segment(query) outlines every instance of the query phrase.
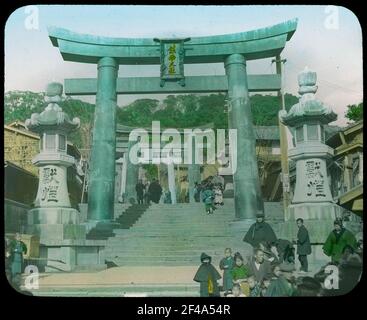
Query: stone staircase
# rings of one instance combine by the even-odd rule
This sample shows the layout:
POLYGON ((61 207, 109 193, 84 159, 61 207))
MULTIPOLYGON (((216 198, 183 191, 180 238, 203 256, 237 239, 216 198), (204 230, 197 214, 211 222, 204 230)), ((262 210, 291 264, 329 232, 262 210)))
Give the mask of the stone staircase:
POLYGON ((114 237, 115 234, 114 229, 129 229, 143 214, 147 209, 150 205, 140 204, 133 204, 133 205, 126 207, 124 211, 118 216, 118 213, 117 214, 115 205, 115 217, 117 216, 111 223, 99 223, 88 232, 86 236, 87 240, 105 240, 111 237, 114 237))
MULTIPOLYGON (((242 240, 245 230, 233 228, 236 224, 234 212, 234 204, 233 199, 225 199, 224 206, 219 207, 212 215, 206 215, 203 203, 190 203, 172 205, 164 204, 152 204, 135 224, 129 229, 113 229, 114 236, 108 239, 105 251, 105 259, 117 266, 198 266, 200 262, 200 256, 203 251, 212 256, 212 263, 217 267, 226 247, 231 247, 233 251, 242 251, 244 244, 242 240)), ((277 203, 265 203, 266 212, 272 215, 272 220, 281 220, 281 205, 277 203)))

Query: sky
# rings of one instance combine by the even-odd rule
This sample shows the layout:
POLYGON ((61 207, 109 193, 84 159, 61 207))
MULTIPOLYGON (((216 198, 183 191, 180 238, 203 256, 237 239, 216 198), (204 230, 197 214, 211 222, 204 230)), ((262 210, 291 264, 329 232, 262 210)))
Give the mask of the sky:
MULTIPOLYGON (((363 102, 362 36, 360 24, 354 13, 344 7, 326 6, 275 5, 211 6, 196 6, 80 5, 34 5, 19 8, 9 16, 5 29, 5 91, 17 90, 44 91, 48 82, 53 81, 63 82, 65 78, 97 77, 96 65, 63 61, 58 48, 53 47, 48 37, 47 26, 55 26, 65 28, 77 32, 102 36, 121 37, 163 38, 204 36, 242 32, 269 26, 292 19, 298 18, 297 30, 282 52, 282 57, 287 60, 284 66, 284 92, 298 95, 297 75, 306 67, 317 72, 318 80, 317 98, 333 108, 338 115, 338 119, 334 124, 344 126, 347 121, 344 116, 347 105, 363 102)), ((185 75, 224 75, 224 64, 200 64, 198 65, 185 65, 185 75)), ((153 66, 119 66, 119 76, 159 76, 159 65, 153 66)), ((247 62, 247 74, 258 74, 275 73, 275 65, 271 63, 271 58, 247 62)), ((125 95, 117 97, 119 106, 125 106, 139 97, 161 99, 165 95, 125 95)), ((94 102, 95 97, 76 97, 89 102, 94 102)))

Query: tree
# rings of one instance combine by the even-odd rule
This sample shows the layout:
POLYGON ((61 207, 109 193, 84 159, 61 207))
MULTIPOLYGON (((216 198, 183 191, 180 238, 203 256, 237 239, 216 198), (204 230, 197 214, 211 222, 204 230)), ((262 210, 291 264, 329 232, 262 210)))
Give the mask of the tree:
POLYGON ((356 122, 363 119, 363 102, 362 102, 358 104, 348 105, 347 108, 347 112, 345 113, 345 117, 353 122, 356 122))

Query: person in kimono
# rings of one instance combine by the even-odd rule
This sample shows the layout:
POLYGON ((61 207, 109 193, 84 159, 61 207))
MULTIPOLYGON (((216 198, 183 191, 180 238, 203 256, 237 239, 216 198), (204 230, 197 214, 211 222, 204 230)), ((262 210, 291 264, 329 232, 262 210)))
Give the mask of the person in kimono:
POLYGON ((205 209, 207 214, 212 214, 215 209, 215 207, 213 203, 214 197, 214 193, 212 189, 212 185, 211 184, 207 184, 209 185, 206 185, 205 189, 202 193, 202 199, 205 204, 205 209))
POLYGON ((254 250, 254 255, 250 260, 247 265, 250 275, 253 275, 258 283, 262 283, 265 277, 266 278, 270 278, 270 277, 272 273, 270 262, 266 261, 265 258, 263 250, 259 248, 258 248, 254 250))
POLYGON ((298 228, 297 238, 296 242, 297 246, 297 252, 299 261, 301 265, 300 271, 303 272, 308 272, 308 264, 307 255, 311 255, 311 247, 309 235, 308 231, 304 225, 303 223, 303 219, 299 217, 296 221, 298 228))
POLYGON ((158 182, 154 177, 150 185, 149 186, 148 191, 151 202, 152 201, 155 203, 159 203, 161 196, 162 192, 162 188, 158 182))
POLYGON ((248 277, 247 280, 250 290, 250 297, 260 297, 261 295, 261 288, 260 286, 253 275, 252 275, 248 277))
POLYGON ((295 261, 295 249, 291 241, 284 239, 278 239, 275 245, 278 253, 279 263, 285 262, 290 263, 294 263, 295 261))
POLYGON ((267 223, 265 221, 264 213, 262 212, 258 212, 256 216, 256 221, 250 228, 243 239, 243 241, 249 243, 254 248, 260 247, 259 246, 260 242, 267 242, 270 246, 277 242, 277 238, 271 226, 267 223))
POLYGON ((234 256, 234 261, 235 263, 232 269, 231 273, 234 285, 235 284, 239 284, 243 293, 245 296, 249 296, 250 290, 247 281, 247 277, 248 277, 250 273, 247 266, 245 265, 244 264, 244 260, 240 253, 238 251, 234 256))
POLYGON ((219 297, 219 290, 217 281, 222 278, 219 273, 211 263, 211 257, 205 253, 202 253, 200 258, 201 264, 196 273, 193 280, 200 283, 200 297, 219 297))
POLYGON ((196 182, 195 181, 194 190, 194 198, 195 202, 200 202, 200 198, 201 190, 202 188, 200 183, 196 182))
POLYGON ((286 265, 285 268, 289 268, 289 264, 284 264, 284 263, 281 265, 275 265, 273 269, 273 277, 270 282, 269 286, 265 292, 264 296, 267 297, 288 297, 293 295, 293 288, 291 284, 287 279, 284 275, 283 277, 282 271, 288 272, 289 269, 282 269, 282 265, 286 265))
POLYGON ((229 293, 228 292, 232 290, 233 285, 233 281, 231 272, 233 268, 234 264, 234 259, 232 256, 232 252, 231 248, 226 248, 225 251, 225 257, 221 259, 220 264, 219 266, 222 271, 223 269, 223 290, 225 291, 225 295, 229 293))
POLYGON ((164 193, 164 198, 163 202, 166 204, 171 204, 172 202, 171 196, 171 192, 167 189, 164 193))
POLYGON ((331 261, 338 264, 340 260, 345 247, 350 246, 354 251, 357 247, 357 242, 355 237, 352 232, 343 227, 342 220, 338 219, 334 223, 334 230, 330 233, 325 242, 323 246, 323 251, 325 255, 331 257, 331 261))
POLYGON ((15 239, 10 242, 8 249, 8 253, 10 260, 11 277, 11 281, 14 282, 19 275, 23 272, 23 264, 24 262, 23 255, 27 253, 27 248, 25 244, 21 239, 21 235, 18 233, 15 234, 15 239))
POLYGON ((144 200, 144 203, 150 205, 150 192, 149 194, 150 181, 147 181, 144 187, 144 192, 143 196, 144 200))
POLYGON ((215 184, 216 185, 224 186, 224 179, 220 174, 219 176, 219 172, 218 172, 213 176, 211 178, 211 183, 215 184))
POLYGON ((265 277, 261 283, 260 288, 260 297, 266 297, 266 294, 269 287, 271 283, 271 279, 267 277, 265 277))
POLYGON ((246 297, 246 295, 242 292, 241 287, 239 284, 234 284, 233 287, 232 293, 227 294, 226 297, 246 297))
POLYGON ((273 266, 279 263, 279 260, 275 252, 273 252, 269 245, 265 242, 263 241, 259 243, 259 248, 263 250, 264 254, 264 258, 273 266))
POLYGON ((217 205, 222 205, 224 204, 223 199, 223 195, 222 190, 220 186, 221 185, 216 185, 214 188, 214 205, 219 206, 217 205))

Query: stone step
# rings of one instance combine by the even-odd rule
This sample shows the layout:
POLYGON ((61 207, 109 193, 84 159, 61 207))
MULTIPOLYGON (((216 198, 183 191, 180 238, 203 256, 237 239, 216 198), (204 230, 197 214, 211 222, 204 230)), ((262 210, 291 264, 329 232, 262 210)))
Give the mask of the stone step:
POLYGON ((69 287, 42 287, 32 290, 33 296, 45 296, 86 297, 199 297, 199 284, 194 282, 191 284, 187 283, 169 284, 161 283, 163 284, 122 284, 124 285, 97 287, 99 286, 69 287))
POLYGON ((186 227, 205 226, 203 225, 212 226, 220 226, 223 224, 233 223, 236 222, 229 219, 190 219, 178 221, 162 220, 157 220, 153 218, 153 219, 148 220, 140 221, 134 224, 135 227, 170 227, 178 227, 183 226, 181 227, 186 227), (154 222, 151 221, 153 220, 154 222))
POLYGON ((147 222, 134 224, 134 229, 146 228, 150 227, 151 228, 160 228, 160 229, 176 227, 178 228, 182 228, 186 227, 188 228, 197 227, 200 223, 200 227, 205 226, 212 227, 216 227, 221 226, 224 224, 233 223, 230 221, 204 221, 195 223, 195 224, 191 221, 183 222, 179 223, 171 222, 165 222, 157 223, 156 220, 153 224, 151 221, 149 225, 148 222, 147 222))
MULTIPOLYGON (((225 243, 220 246, 214 246, 202 244, 203 245, 188 246, 190 247, 180 246, 163 246, 149 247, 139 246, 131 247, 129 246, 125 247, 119 246, 121 247, 114 247, 112 246, 104 250, 104 253, 123 252, 134 252, 132 253, 138 252, 157 253, 176 252, 180 254, 194 252, 201 252, 205 249, 209 254, 209 252, 218 253, 224 254, 224 249, 227 247, 225 243)), ((236 248, 241 248, 241 245, 233 246, 233 250, 236 248)))
POLYGON ((185 223, 193 223, 194 221, 204 223, 216 222, 214 223, 229 221, 235 221, 235 218, 231 216, 225 217, 227 216, 222 216, 215 214, 210 214, 212 215, 205 214, 198 216, 187 216, 183 217, 169 216, 170 217, 155 216, 147 214, 148 215, 144 215, 139 221, 139 224, 146 223, 154 221, 154 224, 167 223, 172 223, 176 224, 185 223))
POLYGON ((157 242, 153 243, 145 242, 132 242, 128 243, 124 242, 116 243, 108 243, 105 250, 114 250, 127 249, 131 250, 143 248, 147 248, 147 250, 163 250, 165 249, 170 250, 172 249, 177 250, 181 250, 185 249, 189 250, 207 248, 207 249, 214 248, 214 249, 219 248, 230 246, 235 247, 240 247, 244 243, 241 241, 236 243, 236 239, 231 238, 225 241, 215 242, 200 242, 196 241, 192 242, 182 241, 178 242, 178 241, 157 242))
POLYGON ((138 250, 142 248, 146 248, 146 251, 153 252, 162 250, 169 251, 178 251, 187 249, 188 250, 200 250, 202 251, 214 249, 217 250, 221 250, 226 247, 242 247, 237 245, 231 241, 224 241, 222 242, 213 243, 209 244, 205 243, 189 244, 183 242, 174 244, 166 243, 158 243, 150 245, 149 243, 134 244, 114 245, 108 245, 106 249, 105 248, 106 252, 130 250, 138 250))
POLYGON ((222 243, 217 243, 212 245, 200 244, 189 246, 181 244, 173 245, 167 245, 161 244, 149 246, 147 244, 143 245, 129 246, 110 246, 103 251, 107 254, 111 253, 124 252, 145 252, 150 253, 161 252, 165 253, 166 252, 199 252, 197 251, 204 252, 208 251, 217 252, 224 252, 225 247, 230 247, 234 250, 236 248, 242 249, 240 248, 242 247, 232 242, 226 242, 222 243))
MULTIPOLYGON (((117 258, 110 260, 112 261, 118 266, 199 266, 200 264, 200 260, 199 256, 196 260, 188 261, 183 260, 171 261, 158 261, 144 260, 140 261, 132 260, 127 260, 124 258, 117 258)), ((219 264, 219 260, 215 262, 213 259, 212 264, 215 265, 215 266, 219 264)))
MULTIPOLYGON (((128 235, 118 238, 123 239, 115 243, 126 243, 130 240, 136 241, 143 240, 147 242, 152 241, 156 241, 161 238, 163 242, 171 241, 199 241, 203 240, 208 241, 215 241, 217 238, 220 242, 226 239, 231 239, 234 237, 230 234, 221 234, 219 237, 217 232, 203 234, 201 233, 191 233, 185 232, 181 233, 177 232, 177 233, 168 234, 152 233, 129 233, 128 235)), ((108 239, 114 238, 113 236, 108 239)))
MULTIPOLYGON (((170 214, 175 214, 180 213, 187 212, 187 214, 192 215, 196 214, 200 212, 205 212, 205 207, 204 205, 198 208, 152 208, 148 208, 147 212, 153 213, 170 214)), ((233 212, 235 208, 216 208, 215 212, 220 212, 225 214, 229 214, 233 212)))
POLYGON ((233 239, 227 239, 229 240, 215 241, 208 241, 198 242, 178 241, 166 241, 162 241, 151 243, 148 241, 124 243, 119 244, 117 243, 108 243, 106 249, 110 248, 114 249, 122 247, 123 248, 137 248, 144 247, 152 249, 158 248, 172 248, 176 249, 187 248, 213 248, 227 246, 230 244, 233 244, 233 239))
POLYGON ((150 226, 168 226, 172 225, 176 226, 185 225, 183 226, 199 224, 215 225, 219 225, 222 223, 235 222, 235 220, 234 219, 224 218, 216 218, 211 216, 209 217, 208 217, 197 219, 194 218, 190 219, 189 218, 185 219, 180 219, 180 220, 172 218, 166 219, 157 218, 157 219, 154 218, 141 220, 136 223, 135 226, 146 226, 150 224, 150 226))
MULTIPOLYGON (((193 235, 197 235, 204 234, 202 235, 210 234, 214 234, 214 235, 223 233, 224 226, 218 227, 219 226, 209 227, 204 227, 200 227, 184 228, 156 228, 152 229, 148 228, 132 228, 129 230, 129 234, 144 235, 148 235, 152 236, 157 235, 168 236, 176 234, 184 234, 188 232, 193 235)), ((114 229, 114 234, 123 234, 125 229, 114 229)))
MULTIPOLYGON (((168 216, 184 217, 187 216, 202 216, 206 214, 205 207, 204 207, 199 210, 195 210, 187 208, 188 209, 176 210, 158 210, 149 209, 146 211, 147 215, 168 216)), ((233 214, 232 210, 225 211, 223 210, 218 210, 218 209, 214 211, 214 214, 221 215, 229 216, 233 214)))
POLYGON ((143 255, 145 256, 154 252, 154 254, 161 257, 172 256, 193 256, 200 257, 201 253, 204 252, 211 256, 224 256, 224 252, 225 246, 221 249, 215 250, 206 249, 208 250, 199 249, 195 249, 182 251, 171 249, 170 251, 166 250, 162 251, 156 250, 137 250, 139 249, 133 250, 109 251, 105 252, 105 257, 117 257, 115 256, 124 257, 129 257, 133 255, 143 255))
POLYGON ((223 225, 219 228, 220 227, 206 228, 204 225, 200 228, 193 227, 191 228, 179 228, 177 229, 173 227, 170 229, 159 229, 151 230, 147 227, 148 228, 137 229, 137 230, 133 227, 129 229, 113 229, 113 233, 116 235, 123 235, 127 234, 134 235, 132 234, 140 235, 144 235, 150 233, 164 236, 165 235, 174 235, 176 232, 179 233, 187 232, 191 234, 203 235, 208 234, 223 235, 228 227, 228 226, 223 225))

